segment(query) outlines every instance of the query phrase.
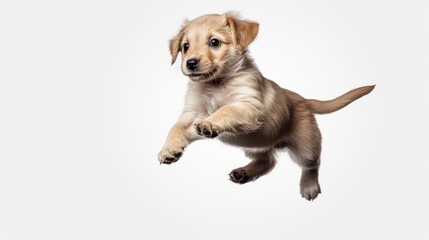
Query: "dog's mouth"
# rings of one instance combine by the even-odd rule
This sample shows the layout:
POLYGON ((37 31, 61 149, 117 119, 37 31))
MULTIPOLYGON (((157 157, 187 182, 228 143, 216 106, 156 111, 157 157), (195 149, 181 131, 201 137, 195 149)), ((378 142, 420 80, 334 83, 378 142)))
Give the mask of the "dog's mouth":
POLYGON ((218 68, 214 68, 207 72, 202 72, 196 73, 184 74, 187 76, 193 81, 198 82, 204 82, 211 81, 213 76, 218 72, 217 69, 218 68))
POLYGON ((193 78, 206 78, 210 76, 212 74, 210 73, 190 73, 192 74, 188 74, 187 76, 193 78))

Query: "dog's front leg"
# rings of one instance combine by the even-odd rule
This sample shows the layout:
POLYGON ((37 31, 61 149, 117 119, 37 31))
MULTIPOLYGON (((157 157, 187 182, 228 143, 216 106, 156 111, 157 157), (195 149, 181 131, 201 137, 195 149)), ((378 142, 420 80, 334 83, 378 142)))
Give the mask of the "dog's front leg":
POLYGON ((213 138, 224 132, 237 133, 248 133, 254 131, 260 127, 262 123, 262 114, 260 110, 254 106, 247 103, 239 104, 227 105, 220 108, 214 113, 205 119, 198 121, 194 124, 197 133, 202 136, 210 138, 213 138))
POLYGON ((201 138, 201 136, 197 135, 194 130, 192 124, 195 120, 196 114, 195 112, 183 112, 179 119, 177 123, 174 124, 169 133, 166 141, 162 149, 158 155, 158 159, 161 164, 170 164, 179 160, 182 155, 184 150, 187 145, 196 140, 201 138))

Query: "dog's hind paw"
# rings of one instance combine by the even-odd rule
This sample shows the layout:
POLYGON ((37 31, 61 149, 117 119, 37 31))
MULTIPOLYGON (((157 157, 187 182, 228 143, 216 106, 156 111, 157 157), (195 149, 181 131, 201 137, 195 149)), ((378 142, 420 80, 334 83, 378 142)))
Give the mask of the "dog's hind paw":
POLYGON ((243 169, 235 169, 229 174, 230 178, 231 181, 239 184, 243 184, 248 182, 254 179, 249 175, 247 171, 243 169))
POLYGON ((312 201, 317 198, 318 195, 321 194, 321 189, 319 183, 316 181, 315 181, 308 184, 301 185, 300 188, 300 192, 303 198, 304 198, 309 201, 312 201))

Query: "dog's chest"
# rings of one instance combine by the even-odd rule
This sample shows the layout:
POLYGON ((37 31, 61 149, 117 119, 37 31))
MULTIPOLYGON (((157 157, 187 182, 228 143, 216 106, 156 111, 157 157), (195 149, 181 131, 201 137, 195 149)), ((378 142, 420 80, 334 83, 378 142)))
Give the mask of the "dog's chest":
POLYGON ((203 99, 206 110, 209 115, 210 115, 216 111, 221 107, 227 104, 228 104, 229 100, 230 100, 223 89, 215 89, 215 91, 205 91, 203 94, 203 99))

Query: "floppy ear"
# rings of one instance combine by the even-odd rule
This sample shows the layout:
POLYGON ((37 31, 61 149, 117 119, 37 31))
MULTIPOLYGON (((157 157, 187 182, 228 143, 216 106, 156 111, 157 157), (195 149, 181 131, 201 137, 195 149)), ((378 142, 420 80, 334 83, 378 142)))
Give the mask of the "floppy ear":
POLYGON ((174 64, 177 58, 178 53, 181 52, 181 45, 184 33, 184 29, 189 22, 189 20, 185 19, 182 27, 178 34, 169 41, 169 47, 172 58, 171 63, 172 66, 174 64))
POLYGON ((259 24, 256 22, 245 20, 240 20, 236 14, 231 15, 230 13, 226 14, 226 18, 227 26, 229 26, 231 30, 233 38, 233 42, 237 49, 241 51, 241 52, 246 49, 245 48, 253 42, 256 37, 258 33, 259 28, 259 24))
POLYGON ((172 66, 174 64, 177 58, 178 53, 181 51, 181 43, 183 35, 179 31, 179 33, 176 37, 172 38, 169 42, 169 47, 172 58, 171 63, 172 66))

